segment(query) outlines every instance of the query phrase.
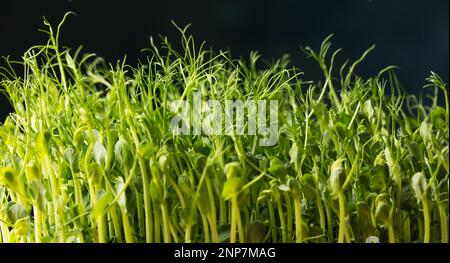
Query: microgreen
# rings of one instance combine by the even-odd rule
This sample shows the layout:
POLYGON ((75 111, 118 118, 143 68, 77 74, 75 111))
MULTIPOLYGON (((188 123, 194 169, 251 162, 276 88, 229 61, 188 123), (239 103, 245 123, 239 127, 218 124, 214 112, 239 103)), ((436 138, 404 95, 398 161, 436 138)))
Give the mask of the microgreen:
POLYGON ((18 63, 6 60, 0 85, 15 109, 0 126, 0 242, 314 242, 363 242, 377 240, 381 242, 448 242, 449 144, 449 112, 448 87, 437 74, 432 73, 425 87, 434 91, 430 104, 404 91, 395 76, 395 67, 387 67, 371 78, 364 79, 356 75, 356 67, 374 48, 368 49, 355 63, 347 62, 338 70, 335 60, 340 50, 332 51, 331 36, 325 39, 318 52, 308 47, 303 50, 317 62, 324 75, 323 79, 312 81, 284 57, 261 68, 258 53, 252 52, 248 61, 234 58, 228 53, 206 49, 204 42, 198 47, 185 28, 176 27, 181 33, 182 50, 176 50, 164 36, 159 47, 151 38, 148 59, 134 68, 121 61, 109 66, 99 57, 61 47, 58 40, 66 15, 55 31, 46 20, 49 42, 31 47, 18 63), (259 145, 255 134, 197 134, 175 135, 170 131, 171 121, 183 106, 183 101, 192 98, 196 91, 223 104, 227 99, 277 100, 279 130, 277 144, 269 147, 259 145), (24 67, 21 76, 12 69, 11 62, 24 67), (438 96, 444 96, 445 105, 438 105, 438 96))

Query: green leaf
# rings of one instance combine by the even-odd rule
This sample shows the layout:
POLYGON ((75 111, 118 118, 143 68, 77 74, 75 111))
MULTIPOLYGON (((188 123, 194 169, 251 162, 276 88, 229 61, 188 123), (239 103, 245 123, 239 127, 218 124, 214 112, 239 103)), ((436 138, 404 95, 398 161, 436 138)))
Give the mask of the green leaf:
POLYGON ((368 141, 371 137, 371 135, 369 129, 364 122, 365 121, 361 121, 358 125, 357 130, 357 134, 359 137, 361 142, 364 143, 368 141))
POLYGON ((353 117, 348 114, 344 112, 342 112, 337 115, 337 119, 339 122, 337 123, 341 123, 345 126, 348 126, 349 125, 352 118, 353 117))
POLYGON ((276 180, 272 180, 268 183, 270 184, 271 192, 272 197, 277 201, 279 201, 281 197, 280 191, 279 188, 279 181, 276 180))
POLYGON ((27 164, 25 171, 27 176, 29 180, 33 181, 34 180, 40 180, 42 176, 41 172, 35 160, 30 160, 27 164))
POLYGON ((45 209, 45 205, 47 201, 46 194, 47 191, 45 187, 40 181, 36 180, 35 180, 30 183, 30 190, 34 204, 42 211, 46 210, 45 209))
POLYGON ((126 209, 128 213, 128 214, 133 215, 133 213, 135 213, 137 206, 137 200, 139 197, 142 201, 142 194, 139 193, 130 188, 128 188, 125 190, 126 198, 126 209))
POLYGON ((331 172, 329 180, 330 181, 330 185, 333 195, 337 196, 337 195, 341 189, 345 182, 346 178, 346 174, 343 162, 344 158, 340 158, 333 162, 333 163, 331 167, 331 172))
POLYGON ((446 127, 448 130, 448 123, 446 123, 446 111, 444 108, 437 106, 431 113, 431 118, 433 125, 434 126, 439 129, 444 130, 446 127))
POLYGON ((384 197, 381 197, 377 196, 376 203, 376 207, 375 216, 376 220, 380 222, 385 225, 389 223, 389 213, 390 209, 388 204, 384 197))
POLYGON ((415 199, 414 194, 411 188, 411 186, 409 182, 404 182, 402 183, 401 202, 401 206, 402 210, 407 211, 412 211, 412 210, 414 207, 415 203, 415 199))
POLYGON ((17 222, 17 221, 22 219, 28 217, 28 213, 25 208, 21 205, 17 203, 12 203, 12 201, 9 205, 9 206, 7 209, 7 213, 9 220, 13 223, 17 222))
POLYGON ((206 214, 209 213, 210 209, 210 203, 209 196, 207 190, 207 188, 205 184, 203 184, 199 192, 199 194, 197 197, 197 204, 199 209, 202 214, 206 214))
POLYGON ((227 163, 224 168, 224 172, 226 176, 227 180, 229 180, 232 178, 239 176, 241 176, 242 172, 242 170, 239 162, 229 162, 231 163, 227 163))
POLYGON ((89 179, 89 183, 96 185, 98 184, 103 174, 103 172, 102 168, 99 164, 95 163, 91 163, 88 168, 90 177, 89 179))
POLYGON ((84 137, 87 141, 91 141, 91 140, 95 141, 99 141, 101 137, 100 136, 100 132, 96 129, 92 129, 92 133, 93 137, 91 139, 91 135, 89 131, 87 130, 84 131, 84 136, 86 137, 84 137))
POLYGON ((291 164, 295 164, 297 162, 298 158, 298 148, 296 144, 297 143, 292 143, 292 145, 289 151, 290 161, 291 164))
POLYGON ((158 162, 159 160, 159 164, 163 173, 164 174, 168 175, 168 170, 169 164, 168 160, 167 155, 166 156, 165 154, 160 156, 158 162))
POLYGON ((120 139, 116 142, 114 149, 114 152, 116 161, 117 161, 121 164, 123 164, 125 160, 124 147, 125 143, 124 140, 120 139))
POLYGON ((64 158, 66 161, 70 166, 73 171, 77 171, 78 169, 78 155, 76 151, 73 147, 68 147, 64 154, 64 158))
POLYGON ((121 194, 118 199, 118 205, 123 209, 126 211, 127 209, 126 205, 127 203, 126 196, 126 192, 124 189, 125 185, 124 181, 122 177, 117 177, 116 180, 115 186, 116 188, 116 193, 117 195, 121 193, 121 194))
POLYGON ((30 220, 26 219, 20 219, 15 222, 13 227, 14 231, 15 234, 19 236, 24 236, 28 234, 30 232, 31 228, 31 224, 30 220))
MULTIPOLYGON (((194 166, 197 171, 201 174, 205 168, 206 167, 207 157, 201 154, 195 154, 194 157, 194 166)), ((225 169, 228 169, 228 166, 225 166, 225 169)))
POLYGON ((308 200, 315 200, 317 196, 316 191, 316 181, 315 177, 311 174, 309 173, 305 173, 307 174, 303 174, 301 178, 301 189, 304 194, 308 200))
POLYGON ((41 132, 37 133, 36 138, 36 144, 38 152, 42 153, 43 154, 48 154, 49 152, 50 146, 51 134, 50 133, 46 131, 47 132, 41 132))
POLYGON ((378 193, 385 192, 387 189, 386 179, 389 178, 389 170, 386 164, 382 165, 381 164, 377 164, 371 169, 370 174, 370 186, 371 190, 378 193))
POLYGON ((265 224, 264 223, 259 221, 254 221, 256 222, 253 222, 249 225, 247 235, 247 239, 249 243, 261 243, 263 242, 267 232, 267 228, 265 224))
POLYGON ((97 141, 96 141, 94 146, 93 153, 95 162, 102 167, 105 167, 107 158, 107 151, 105 147, 101 142, 97 141))
POLYGON ((220 225, 218 228, 219 239, 219 243, 222 243, 229 242, 230 236, 230 225, 228 224, 223 224, 225 225, 220 225))
POLYGON ((358 181, 359 187, 360 185, 362 189, 367 190, 370 188, 370 172, 367 167, 362 167, 360 173, 358 177, 358 181))
POLYGON ((159 204, 160 203, 164 201, 164 195, 162 187, 161 182, 157 176, 153 176, 153 177, 150 183, 150 194, 153 201, 159 204))
POLYGON ((284 179, 287 174, 287 169, 283 162, 277 158, 276 157, 272 157, 270 161, 270 166, 268 170, 268 172, 272 174, 274 176, 284 181, 284 179))
POLYGON ((115 198, 114 197, 112 193, 108 191, 102 191, 97 194, 100 196, 100 197, 95 204, 92 211, 92 215, 97 221, 100 217, 104 216, 107 211, 106 210, 111 201, 115 198))
POLYGON ((418 172, 414 174, 411 180, 411 185, 415 195, 418 201, 421 201, 425 192, 427 184, 427 181, 424 174, 422 172, 418 172))
POLYGON ((239 177, 235 177, 228 179, 224 184, 222 192, 222 196, 224 199, 225 200, 229 200, 234 196, 238 194, 242 188, 244 184, 243 179, 239 177))
POLYGON ((430 142, 431 138, 431 133, 428 125, 426 121, 423 121, 420 126, 419 131, 421 136, 426 144, 428 144, 430 142))
POLYGON ((203 137, 199 137, 194 141, 193 145, 195 152, 200 153, 206 156, 210 154, 210 148, 207 144, 205 139, 203 137))
POLYGON ((19 186, 17 180, 16 181, 17 177, 16 171, 12 168, 8 167, 4 167, 1 171, 0 176, 0 184, 4 185, 15 192, 19 192, 19 186))
POLYGON ((349 131, 345 125, 343 123, 339 122, 334 125, 334 129, 339 137, 339 138, 344 139, 348 136, 349 132, 349 131))
POLYGON ((422 143, 421 145, 420 145, 415 142, 411 142, 409 145, 409 149, 411 153, 416 161, 421 162, 424 160, 424 154, 425 150, 422 143))
POLYGON ((187 195, 191 194, 193 191, 193 184, 190 176, 185 173, 187 172, 185 172, 179 176, 178 179, 178 185, 183 193, 187 195))
POLYGON ((328 131, 324 131, 322 135, 322 145, 323 145, 325 149, 330 149, 333 145, 333 141, 332 141, 330 133, 328 131))
POLYGON ((245 209, 250 203, 253 200, 249 199, 251 198, 250 191, 247 189, 243 191, 240 191, 238 199, 238 206, 241 211, 245 209))
POLYGON ((145 159, 149 159, 151 154, 154 152, 154 148, 152 144, 150 143, 145 143, 145 144, 140 146, 139 149, 139 156, 143 157, 145 159))
POLYGON ((288 177, 287 182, 288 187, 290 190, 292 194, 292 196, 299 196, 300 194, 301 189, 300 188, 300 184, 297 179, 292 177, 288 177))
POLYGON ((371 100, 366 100, 364 103, 364 109, 370 121, 372 121, 372 119, 374 116, 374 110, 372 106, 371 100))
POLYGON ((357 204, 357 213, 360 218, 369 218, 370 214, 370 209, 366 202, 359 201, 357 204))

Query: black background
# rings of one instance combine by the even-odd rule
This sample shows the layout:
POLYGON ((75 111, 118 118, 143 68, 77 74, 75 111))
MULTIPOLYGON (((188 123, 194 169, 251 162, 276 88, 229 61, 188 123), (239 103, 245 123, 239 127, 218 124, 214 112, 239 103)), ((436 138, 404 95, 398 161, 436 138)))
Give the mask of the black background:
MULTIPOLYGON (((250 50, 259 50, 266 59, 279 57, 286 53, 291 54, 292 64, 306 72, 307 78, 316 79, 321 77, 319 69, 312 60, 307 60, 299 47, 308 45, 317 49, 323 39, 331 33, 335 34, 333 42, 335 48, 343 48, 342 58, 355 59, 373 43, 378 47, 357 70, 358 74, 365 76, 376 74, 378 70, 388 65, 400 65, 398 72, 400 81, 410 93, 420 93, 425 80, 431 70, 437 72, 447 83, 449 71, 449 1, 374 0, 306 1, 285 0, 273 1, 262 0, 242 1, 229 0, 191 1, 184 0, 146 1, 129 0, 121 1, 44 0, 38 1, 26 0, 4 1, 0 1, 0 56, 9 55, 17 60, 31 45, 46 43, 47 37, 37 29, 44 28, 42 21, 43 15, 56 26, 66 11, 74 11, 78 16, 69 18, 62 31, 62 44, 74 48, 83 45, 85 52, 93 52, 111 62, 121 59, 127 54, 127 63, 134 65, 138 59, 147 56, 139 50, 149 46, 149 36, 166 35, 175 44, 179 43, 179 35, 170 22, 171 18, 179 25, 193 24, 190 31, 198 42, 204 41, 215 49, 230 49, 235 57, 247 57, 250 50)), ((11 109, 3 95, 0 98, 0 122, 11 109)))
POLYGON ((324 261, 335 262, 341 260, 345 262, 416 262, 439 261, 448 255, 448 244, 422 244, 418 243, 404 244, 322 244, 315 243, 295 244, 206 244, 144 244, 23 244, 19 245, 7 244, 0 245, 0 254, 4 260, 11 257, 11 261, 21 259, 25 261, 37 261, 41 259, 47 262, 65 262, 70 259, 76 262, 92 261, 103 262, 174 262, 186 263, 195 262, 223 262, 227 263, 242 262, 264 262, 269 263, 292 262, 320 262, 324 261), (276 258, 228 257, 218 258, 220 248, 262 248, 266 249, 275 248, 276 258), (182 249, 199 249, 217 252, 214 256, 210 254, 204 261, 197 258, 174 258, 174 251, 182 249))

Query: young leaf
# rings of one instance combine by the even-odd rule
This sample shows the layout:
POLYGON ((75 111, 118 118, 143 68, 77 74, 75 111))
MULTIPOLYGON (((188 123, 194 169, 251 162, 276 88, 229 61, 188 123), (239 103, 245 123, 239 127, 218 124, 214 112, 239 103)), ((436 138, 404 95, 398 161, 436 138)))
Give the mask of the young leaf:
POLYGON ((106 165, 107 155, 107 151, 105 147, 101 142, 97 141, 96 140, 94 147, 93 153, 95 162, 102 167, 103 167, 106 165))
POLYGON ((425 176, 422 172, 416 172, 411 179, 411 185, 415 195, 419 203, 422 199, 426 189, 427 183, 425 176))
POLYGON ((106 211, 107 213, 106 209, 114 197, 113 194, 109 191, 105 191, 107 192, 101 192, 97 194, 100 196, 100 197, 95 204, 92 211, 92 215, 96 220, 105 215, 106 211))
POLYGON ((243 179, 239 177, 232 177, 226 181, 223 187, 222 194, 222 198, 223 196, 224 200, 229 200, 235 195, 237 195, 242 188, 244 184, 243 179))

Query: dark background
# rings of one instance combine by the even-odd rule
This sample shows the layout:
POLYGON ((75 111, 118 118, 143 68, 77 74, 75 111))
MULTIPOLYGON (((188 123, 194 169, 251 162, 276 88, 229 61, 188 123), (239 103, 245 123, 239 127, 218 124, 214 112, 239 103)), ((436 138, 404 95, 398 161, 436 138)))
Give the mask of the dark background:
MULTIPOLYGON (((150 36, 167 35, 173 44, 179 43, 179 35, 170 22, 171 18, 180 25, 192 23, 191 31, 198 43, 205 40, 214 49, 230 49, 235 57, 247 57, 250 50, 259 50, 266 59, 279 57, 286 53, 291 54, 292 64, 302 69, 310 79, 321 77, 318 67, 311 59, 306 59, 299 47, 308 45, 317 49, 324 38, 331 33, 335 34, 333 42, 335 48, 343 48, 342 58, 355 59, 372 44, 376 44, 377 48, 356 71, 360 75, 369 76, 388 65, 397 65, 401 68, 397 72, 400 80, 410 93, 420 93, 425 79, 431 70, 437 72, 447 83, 449 72, 449 0, 423 1, 399 0, 356 0, 324 1, 267 0, 237 1, 226 0, 208 1, 171 0, 159 1, 139 1, 133 0, 119 1, 43 0, 39 1, 27 0, 0 1, 0 56, 9 55, 13 58, 19 59, 23 52, 32 45, 46 43, 47 37, 37 29, 44 28, 42 21, 43 16, 56 25, 67 11, 74 11, 78 16, 70 17, 63 27, 61 43, 72 48, 84 45, 84 52, 94 52, 111 63, 127 54, 127 63, 132 64, 147 55, 139 51, 148 46, 150 36)), ((11 109, 2 94, 0 100, 0 123, 11 109)))

